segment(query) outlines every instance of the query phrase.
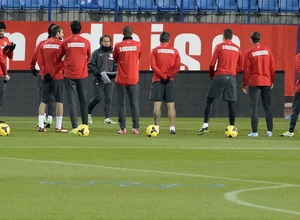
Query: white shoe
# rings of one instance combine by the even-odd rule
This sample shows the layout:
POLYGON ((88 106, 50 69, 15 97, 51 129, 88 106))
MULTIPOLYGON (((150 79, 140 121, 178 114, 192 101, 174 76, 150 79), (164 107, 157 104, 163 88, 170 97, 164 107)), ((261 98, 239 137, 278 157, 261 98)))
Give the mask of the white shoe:
POLYGON ((91 124, 93 123, 91 114, 88 114, 88 123, 91 124))
POLYGON ((253 132, 249 134, 248 133, 248 137, 258 137, 258 133, 256 132, 253 133, 253 132))
POLYGON ((109 118, 106 118, 104 121, 105 124, 117 124, 117 122, 115 122, 109 118))
POLYGON ((272 137, 272 131, 267 131, 266 136, 267 137, 272 137))

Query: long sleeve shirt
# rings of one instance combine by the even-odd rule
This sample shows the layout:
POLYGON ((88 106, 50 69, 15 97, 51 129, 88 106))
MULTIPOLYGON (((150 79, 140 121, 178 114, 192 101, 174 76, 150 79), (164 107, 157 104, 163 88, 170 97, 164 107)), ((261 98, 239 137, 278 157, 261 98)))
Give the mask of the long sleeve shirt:
POLYGON ((209 67, 210 77, 212 79, 216 76, 227 74, 230 74, 234 76, 239 72, 242 71, 242 53, 239 47, 230 40, 227 40, 217 45, 216 46, 214 50, 211 62, 209 67), (217 62, 217 66, 215 71, 215 66, 217 62))
MULTIPOLYGON (((41 45, 48 39, 41 41, 39 43, 34 50, 30 64, 30 68, 31 70, 35 69, 35 66, 38 60, 38 53, 41 47, 41 45)), ((39 64, 40 69, 39 74, 41 76, 43 76, 44 72, 44 71, 39 64)))
POLYGON ((11 45, 11 43, 8 38, 4 36, 4 37, 0 39, 0 47, 2 51, 2 56, 0 56, 1 62, 0 60, 1 65, 0 72, 0 77, 2 77, 6 75, 7 73, 7 67, 6 62, 7 58, 12 59, 13 55, 13 51, 9 50, 9 49, 4 52, 3 54, 3 50, 6 45, 11 45))
POLYGON ((295 87, 295 90, 296 92, 300 92, 300 53, 298 54, 297 54, 295 58, 296 60, 296 68, 298 76, 297 79, 295 87))
POLYGON ((141 43, 133 40, 131 39, 127 39, 120 42, 115 45, 113 56, 114 60, 118 65, 118 69, 115 82, 120 85, 126 86, 129 85, 134 85, 138 83, 139 81, 139 61, 141 54, 141 43))
POLYGON ((181 61, 180 58, 178 51, 167 43, 161 43, 161 45, 153 49, 151 53, 150 58, 151 67, 154 73, 153 72, 152 82, 159 81, 161 80, 159 79, 165 79, 170 76, 170 80, 174 80, 174 76, 179 72, 180 68, 181 61))
POLYGON ((275 79, 275 64, 273 55, 269 48, 263 46, 259 43, 257 43, 251 48, 246 52, 245 56, 244 65, 244 69, 243 86, 244 88, 248 86, 270 86, 274 83, 275 79))

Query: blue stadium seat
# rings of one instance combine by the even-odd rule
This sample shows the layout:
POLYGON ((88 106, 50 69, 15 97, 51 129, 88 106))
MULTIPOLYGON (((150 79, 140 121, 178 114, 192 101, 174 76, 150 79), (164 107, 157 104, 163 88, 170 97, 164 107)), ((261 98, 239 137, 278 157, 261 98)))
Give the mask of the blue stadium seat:
POLYGON ((176 2, 179 8, 183 10, 184 11, 198 11, 198 7, 195 0, 182 0, 182 4, 183 3, 181 6, 181 0, 176 0, 176 2))
POLYGON ((119 3, 120 9, 124 11, 137 11, 139 10, 139 6, 136 2, 135 0, 120 0, 118 1, 119 3))
POLYGON ((80 6, 82 9, 91 10, 99 10, 98 0, 79 0, 80 2, 80 6))
POLYGON ((2 7, 5 9, 21 9, 21 5, 19 1, 20 0, 2 0, 2 7))
MULTIPOLYGON (((238 9, 238 11, 243 12, 249 11, 248 10, 248 2, 249 0, 237 0, 236 2, 238 9)), ((258 10, 258 6, 256 0, 250 0, 250 8, 250 12, 257 12, 258 10)))
POLYGON ((20 0, 20 2, 21 8, 26 9, 41 9, 41 6, 38 0, 20 0))
POLYGON ((61 8, 67 10, 69 10, 80 9, 80 5, 78 4, 77 0, 58 0, 58 2, 61 8))
POLYGON ((136 2, 139 6, 140 7, 140 11, 144 12, 145 11, 157 11, 158 9, 158 7, 154 1, 155 0, 136 0, 136 2))
POLYGON ((116 5, 118 10, 119 10, 120 6, 119 8, 118 1, 114 0, 98 0, 98 3, 100 7, 100 10, 105 11, 110 11, 115 10, 116 5))
POLYGON ((217 11, 217 6, 214 0, 196 0, 196 3, 200 11, 217 11))
POLYGON ((282 11, 287 12, 291 12, 298 13, 299 11, 299 4, 298 0, 279 0, 279 10, 282 11))
POLYGON ((156 2, 160 11, 178 11, 178 7, 175 2, 174 0, 156 0, 156 2))
POLYGON ((237 10, 237 6, 236 5, 235 0, 216 0, 216 3, 219 11, 233 11, 237 10))
POLYGON ((279 9, 278 5, 277 0, 258 0, 258 7, 261 12, 278 12, 279 10, 279 9))
POLYGON ((50 4, 51 8, 52 9, 60 9, 61 7, 61 6, 58 2, 57 0, 39 0, 39 4, 40 4, 42 8, 47 10, 49 7, 50 4))

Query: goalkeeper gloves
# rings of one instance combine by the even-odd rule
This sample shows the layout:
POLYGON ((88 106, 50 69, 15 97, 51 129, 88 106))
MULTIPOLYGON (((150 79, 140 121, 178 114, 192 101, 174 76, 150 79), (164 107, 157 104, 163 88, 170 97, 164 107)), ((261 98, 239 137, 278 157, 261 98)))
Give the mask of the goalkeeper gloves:
POLYGON ((44 76, 44 82, 51 82, 52 78, 50 73, 46 73, 44 76))

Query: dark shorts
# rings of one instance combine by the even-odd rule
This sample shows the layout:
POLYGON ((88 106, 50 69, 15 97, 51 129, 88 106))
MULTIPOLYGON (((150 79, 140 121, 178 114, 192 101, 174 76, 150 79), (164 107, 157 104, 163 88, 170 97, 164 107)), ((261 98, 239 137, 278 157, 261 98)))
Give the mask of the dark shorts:
POLYGON ((232 75, 228 75, 223 75, 214 77, 213 81, 211 83, 208 93, 208 97, 216 99, 222 99, 225 101, 236 101, 237 99, 237 91, 236 78, 232 75))
POLYGON ((155 102, 159 101, 170 102, 174 102, 175 100, 175 88, 174 81, 169 81, 169 83, 165 84, 164 84, 159 81, 157 82, 152 82, 150 95, 149 98, 150 100, 155 102))
POLYGON ((58 102, 63 103, 64 97, 64 80, 51 80, 51 82, 43 82, 43 89, 42 102, 46 104, 48 104, 50 100, 50 94, 53 92, 55 96, 55 101, 58 102))

